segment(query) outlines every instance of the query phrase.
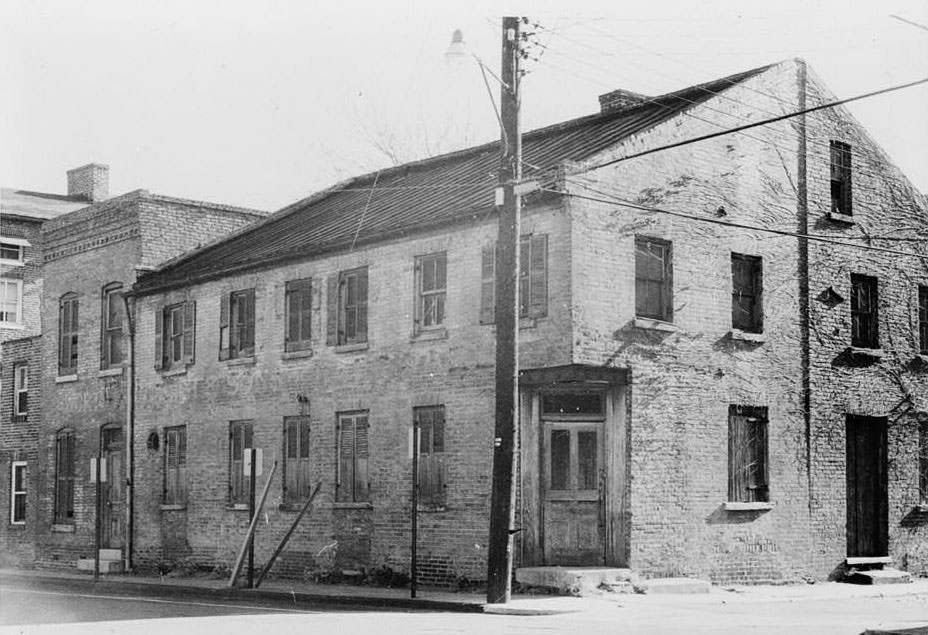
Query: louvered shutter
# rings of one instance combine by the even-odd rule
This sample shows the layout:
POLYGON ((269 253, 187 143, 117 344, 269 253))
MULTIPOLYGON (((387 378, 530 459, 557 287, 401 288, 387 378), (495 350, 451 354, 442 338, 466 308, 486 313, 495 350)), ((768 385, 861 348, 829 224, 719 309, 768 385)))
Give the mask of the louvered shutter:
POLYGON ((164 363, 163 337, 164 308, 160 307, 155 313, 155 326, 154 349, 154 368, 157 370, 162 370, 164 363))
POLYGON ((534 317, 544 317, 547 312, 547 234, 531 236, 530 263, 530 297, 522 300, 529 303, 529 316, 534 317))
POLYGON ((355 470, 355 483, 354 487, 355 493, 355 501, 369 501, 369 480, 368 469, 369 459, 368 430, 369 428, 367 416, 360 416, 355 418, 355 461, 356 465, 355 470))
POLYGON ((195 333, 196 311, 196 301, 188 300, 184 305, 183 351, 183 359, 185 365, 190 365, 194 363, 195 355, 195 333))
POLYGON ((230 359, 230 314, 231 294, 226 293, 221 296, 220 303, 220 341, 219 360, 222 361, 230 359))
POLYGON ((480 323, 485 324, 490 324, 495 322, 495 267, 496 253, 495 244, 483 248, 481 262, 481 276, 480 323))
POLYGON ((329 346, 334 346, 338 344, 338 306, 339 284, 339 274, 333 274, 328 277, 326 287, 326 344, 329 346))
POLYGON ((342 417, 339 422, 339 432, 337 501, 348 502, 353 501, 354 463, 354 444, 355 420, 351 417, 342 417))
POLYGON ((176 472, 178 464, 177 457, 178 448, 177 445, 177 430, 167 430, 165 433, 165 475, 163 499, 166 504, 171 504, 175 503, 177 487, 177 476, 176 472))
POLYGON ((357 272, 357 330, 355 340, 359 342, 366 342, 368 338, 367 336, 368 320, 368 270, 366 267, 357 272))

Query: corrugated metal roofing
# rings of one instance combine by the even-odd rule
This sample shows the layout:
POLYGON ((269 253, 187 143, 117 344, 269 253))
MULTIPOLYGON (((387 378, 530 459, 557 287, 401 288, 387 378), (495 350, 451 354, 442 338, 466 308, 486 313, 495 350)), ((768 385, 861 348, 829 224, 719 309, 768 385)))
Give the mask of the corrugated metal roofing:
MULTIPOLYGON (((138 293, 171 287, 233 271, 243 271, 287 260, 306 259, 325 251, 431 226, 470 218, 492 207, 499 157, 499 142, 497 142, 360 176, 284 208, 267 219, 217 243, 181 257, 154 272, 142 276, 135 288, 138 293)), ((523 134, 523 163, 545 171, 554 171, 562 161, 578 161, 608 148, 623 138, 647 129, 769 68, 762 67, 648 100, 641 105, 628 109, 583 117, 523 134)), ((535 172, 526 168, 525 177, 531 177, 535 172)))

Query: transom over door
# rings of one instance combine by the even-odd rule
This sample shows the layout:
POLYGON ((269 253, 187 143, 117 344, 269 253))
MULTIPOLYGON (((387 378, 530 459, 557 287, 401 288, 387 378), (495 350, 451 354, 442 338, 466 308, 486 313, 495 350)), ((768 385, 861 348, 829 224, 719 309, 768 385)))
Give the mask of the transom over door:
POLYGON ((561 421, 544 423, 543 450, 544 465, 543 502, 543 535, 545 564, 600 566, 605 562, 603 491, 604 476, 602 422, 561 421))

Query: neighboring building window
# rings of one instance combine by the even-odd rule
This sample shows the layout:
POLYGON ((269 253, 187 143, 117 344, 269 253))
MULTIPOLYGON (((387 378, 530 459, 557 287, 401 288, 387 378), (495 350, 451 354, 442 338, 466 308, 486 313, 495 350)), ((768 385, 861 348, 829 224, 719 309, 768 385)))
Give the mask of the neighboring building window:
POLYGON ((920 286, 918 289, 918 314, 919 336, 919 349, 922 354, 928 355, 928 286, 920 286))
MULTIPOLYGON (((547 313, 547 234, 534 234, 520 236, 520 267, 519 280, 520 318, 533 318, 544 317, 547 313)), ((496 248, 495 243, 484 248, 482 253, 481 276, 481 306, 480 323, 487 324, 495 322, 495 286, 496 248)))
POLYGON ((845 143, 832 140, 830 144, 830 175, 831 197, 831 208, 832 212, 848 215, 852 215, 851 180, 851 146, 845 143))
POLYGON ((635 241, 636 253, 636 283, 635 292, 637 317, 650 318, 668 322, 673 321, 672 293, 672 246, 670 242, 654 238, 636 237, 635 241))
POLYGON ((328 295, 327 320, 327 343, 331 345, 341 345, 367 342, 368 294, 368 267, 363 267, 343 272, 329 278, 327 291, 328 295))
POLYGON ((445 427, 444 406, 431 406, 414 408, 414 426, 419 436, 418 477, 419 501, 424 504, 439 505, 445 502, 444 454, 445 446, 445 427))
POLYGON ((244 475, 245 460, 244 455, 245 451, 253 448, 253 425, 251 421, 234 421, 230 423, 229 440, 230 456, 229 489, 229 502, 233 505, 245 505, 249 504, 250 484, 250 475, 244 475))
POLYGON ((288 504, 296 504, 305 501, 309 496, 311 491, 310 454, 310 418, 306 416, 291 416, 284 418, 284 455, 283 468, 284 478, 283 503, 288 504))
POLYGON ((923 504, 928 504, 928 417, 923 417, 919 424, 919 451, 918 462, 919 482, 920 502, 923 504))
POLYGON ((763 407, 740 406, 732 405, 729 409, 729 477, 728 498, 729 502, 769 502, 768 490, 767 462, 768 450, 768 428, 767 409, 763 407))
POLYGON ((23 264, 23 254, 24 250, 22 245, 0 241, 0 259, 5 265, 10 264, 20 265, 23 264))
POLYGON ((124 359, 123 342, 123 314, 122 285, 118 283, 111 283, 103 288, 102 295, 101 346, 101 368, 105 369, 121 365, 124 359))
POLYGON ((196 305, 195 301, 188 301, 163 307, 156 313, 155 326, 155 368, 159 370, 168 370, 184 367, 194 363, 195 339, 196 305))
POLYGON ((858 274, 851 274, 851 310, 852 332, 852 346, 857 347, 874 349, 879 348, 878 327, 878 283, 877 278, 858 274))
POLYGON ((416 284, 416 308, 415 313, 416 331, 438 327, 444 323, 447 291, 447 278, 446 253, 441 253, 418 257, 415 264, 416 284))
POLYGON ((762 261, 760 257, 732 253, 731 257, 732 271, 732 328, 751 333, 763 333, 762 288, 762 261))
POLYGON ((0 326, 18 325, 22 323, 22 281, 8 278, 0 279, 0 326))
POLYGON ((64 376, 77 374, 78 348, 78 296, 74 293, 68 293, 61 297, 59 304, 59 365, 58 374, 64 376))
POLYGON ((55 495, 54 520, 57 523, 68 523, 74 520, 74 492, 76 453, 76 447, 74 433, 70 430, 62 430, 56 436, 55 495))
POLYGON ((312 280, 309 278, 286 282, 285 292, 286 312, 285 352, 290 352, 311 349, 312 284, 312 280))
POLYGON ((169 505, 186 505, 187 501, 186 436, 186 426, 178 426, 164 429, 164 449, 165 455, 163 503, 169 505))
POLYGON ((339 413, 337 421, 337 468, 336 501, 341 502, 365 502, 370 501, 368 467, 369 458, 368 435, 368 412, 339 413))
POLYGON ((13 364, 14 386, 14 399, 13 416, 26 416, 28 411, 28 364, 23 362, 13 364))
POLYGON ((26 520, 26 492, 27 482, 26 477, 27 467, 27 463, 23 461, 13 461, 11 465, 11 489, 10 508, 11 512, 10 521, 13 524, 25 524, 26 520))
POLYGON ((220 344, 219 359, 224 360, 254 356, 255 324, 255 289, 248 289, 233 292, 223 297, 221 305, 220 318, 220 344))

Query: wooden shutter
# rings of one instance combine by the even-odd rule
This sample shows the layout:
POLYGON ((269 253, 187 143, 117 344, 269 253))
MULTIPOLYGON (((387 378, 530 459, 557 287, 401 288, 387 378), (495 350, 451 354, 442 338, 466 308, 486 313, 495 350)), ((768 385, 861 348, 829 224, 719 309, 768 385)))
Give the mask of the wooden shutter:
POLYGON ((522 301, 528 303, 530 317, 542 317, 546 315, 547 309, 547 235, 541 234, 531 236, 530 263, 530 297, 522 301))
POLYGON ((334 346, 338 344, 338 306, 339 284, 339 274, 332 274, 327 278, 326 299, 326 345, 330 346, 334 346))
POLYGON ((226 293, 221 296, 220 303, 220 341, 219 360, 224 361, 230 358, 231 335, 230 331, 231 293, 226 293))
POLYGON ((162 370, 164 363, 163 336, 164 307, 159 307, 155 312, 155 324, 154 347, 154 368, 157 370, 162 370))
POLYGON ((108 334, 109 318, 109 309, 110 299, 107 293, 106 287, 104 287, 101 293, 101 344, 100 348, 101 364, 100 369, 109 368, 111 339, 108 334))
POLYGON ((241 331, 239 337, 239 349, 244 356, 250 356, 254 354, 255 346, 255 289, 250 289, 239 295, 239 300, 241 304, 240 309, 243 315, 241 331))
POLYGON ((353 417, 346 416, 339 419, 338 444, 337 501, 348 502, 353 501, 354 463, 354 443, 355 421, 353 417))
POLYGON ((284 501, 290 503, 296 502, 299 496, 298 487, 299 438, 298 440, 299 428, 293 418, 289 417, 285 420, 283 473, 284 471, 284 501))
POLYGON ((368 472, 369 454, 368 433, 369 425, 367 416, 357 416, 355 420, 355 475, 354 483, 355 501, 369 501, 369 477, 368 472))
POLYGON ((495 322, 495 268, 496 252, 495 243, 483 248, 481 262, 481 275, 480 324, 490 324, 495 322))
POLYGON ((663 314, 662 319, 668 322, 672 322, 673 316, 673 285, 672 252, 672 245, 669 243, 664 243, 661 247, 663 258, 664 273, 663 280, 661 287, 663 314))
POLYGON ((368 295, 369 291, 368 276, 368 269, 365 267, 357 273, 358 282, 357 329, 357 341, 362 342, 366 342, 368 338, 367 334, 368 326, 368 295))
POLYGON ((188 300, 184 305, 183 348, 183 360, 185 365, 190 365, 194 363, 195 355, 195 333, 196 311, 196 301, 188 300))
POLYGON ((747 495, 748 490, 745 470, 746 456, 746 450, 745 417, 739 414, 735 407, 730 409, 729 424, 729 487, 728 500, 734 502, 744 502, 748 500, 747 495))
POLYGON ((298 460, 299 468, 299 491, 300 500, 304 500, 311 494, 310 451, 310 422, 309 417, 301 417, 299 420, 299 456, 298 460))

